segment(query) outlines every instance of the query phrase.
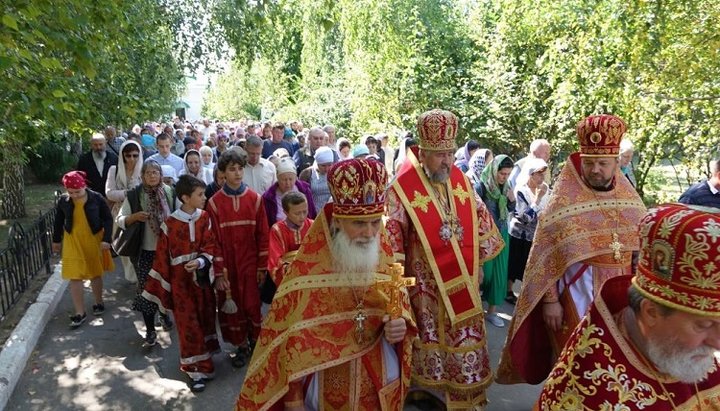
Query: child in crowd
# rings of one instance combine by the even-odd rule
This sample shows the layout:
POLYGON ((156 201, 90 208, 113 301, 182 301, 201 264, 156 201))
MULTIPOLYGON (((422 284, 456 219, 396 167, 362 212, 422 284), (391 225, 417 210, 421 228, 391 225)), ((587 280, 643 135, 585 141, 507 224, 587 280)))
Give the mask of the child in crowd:
POLYGON ((174 187, 177 181, 177 175, 176 171, 173 166, 167 165, 161 165, 162 173, 162 183, 170 187, 174 187))
POLYGON ((218 296, 218 316, 223 339, 237 347, 237 351, 232 360, 232 366, 239 368, 247 363, 260 331, 261 319, 261 304, 258 286, 266 275, 268 250, 268 229, 265 209, 261 197, 243 183, 244 168, 247 162, 246 156, 234 150, 228 150, 221 155, 218 164, 218 170, 224 174, 225 184, 208 202, 207 210, 211 217, 212 225, 220 250, 214 261, 214 270, 217 276, 214 283, 218 296), (233 313, 223 309, 229 296, 238 307, 237 312, 233 313))
POLYGON ((207 200, 211 199, 215 193, 221 189, 225 182, 224 174, 219 171, 216 164, 213 170, 213 182, 207 185, 205 193, 207 200))
POLYGON ((70 318, 70 327, 74 329, 83 324, 87 317, 84 304, 83 280, 89 280, 94 297, 93 314, 97 316, 103 314, 105 309, 102 293, 103 284, 102 272, 115 270, 110 254, 110 246, 113 223, 113 217, 102 195, 86 188, 85 172, 72 170, 63 176, 62 183, 68 192, 58 200, 54 225, 52 251, 56 253, 62 251, 62 277, 70 281, 70 290, 75 312, 70 318))
POLYGON ((148 277, 143 296, 148 300, 156 303, 163 314, 173 310, 178 331, 180 354, 180 369, 190 377, 189 386, 192 392, 203 392, 207 380, 214 377, 213 353, 219 352, 219 345, 215 328, 215 295, 210 283, 210 270, 212 261, 216 253, 216 243, 209 216, 203 209, 205 205, 205 182, 189 175, 182 175, 175 186, 176 194, 182 203, 181 207, 172 213, 162 226, 162 232, 158 237, 153 267, 148 277))
POLYGON ((308 203, 304 194, 297 191, 290 191, 283 196, 281 200, 282 207, 286 215, 286 219, 278 222, 273 225, 270 231, 268 262, 268 272, 275 286, 279 286, 282 281, 285 269, 293 261, 302 240, 307 233, 314 220, 308 218, 308 203))

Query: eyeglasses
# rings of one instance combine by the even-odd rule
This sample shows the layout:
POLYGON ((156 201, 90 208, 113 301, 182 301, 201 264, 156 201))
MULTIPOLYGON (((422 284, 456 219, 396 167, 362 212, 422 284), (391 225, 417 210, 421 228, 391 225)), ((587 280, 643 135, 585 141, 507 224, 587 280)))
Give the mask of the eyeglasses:
POLYGON ((139 156, 140 155, 136 153, 134 154, 123 154, 124 158, 138 158, 139 156))

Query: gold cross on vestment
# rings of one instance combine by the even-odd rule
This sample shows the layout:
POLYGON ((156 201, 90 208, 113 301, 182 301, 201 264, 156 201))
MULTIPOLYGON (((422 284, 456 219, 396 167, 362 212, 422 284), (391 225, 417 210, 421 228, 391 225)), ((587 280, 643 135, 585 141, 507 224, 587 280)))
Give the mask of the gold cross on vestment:
POLYGON ((458 181, 455 188, 452 191, 453 196, 458 198, 461 204, 464 205, 466 200, 470 198, 470 193, 462 188, 462 187, 458 181))
POLYGON ((411 207, 420 209, 424 212, 428 212, 428 205, 431 200, 430 196, 425 196, 416 190, 414 193, 414 198, 410 204, 411 207))
POLYGON ((365 328, 364 323, 367 319, 367 317, 361 307, 354 318, 355 324, 356 322, 355 329, 355 336, 357 344, 363 344, 365 335, 365 328))
POLYGON ((401 289, 405 287, 414 286, 415 284, 415 277, 403 277, 404 269, 403 265, 399 263, 393 263, 391 266, 391 279, 388 281, 382 281, 377 283, 377 287, 387 294, 389 298, 386 308, 387 313, 389 314, 391 319, 396 319, 401 317, 403 308, 402 303, 402 298, 401 289))
POLYGON ((621 251, 624 246, 619 240, 619 236, 617 233, 613 233, 612 236, 612 241, 609 245, 610 250, 613 251, 613 255, 614 259, 618 262, 622 261, 622 256, 621 251))

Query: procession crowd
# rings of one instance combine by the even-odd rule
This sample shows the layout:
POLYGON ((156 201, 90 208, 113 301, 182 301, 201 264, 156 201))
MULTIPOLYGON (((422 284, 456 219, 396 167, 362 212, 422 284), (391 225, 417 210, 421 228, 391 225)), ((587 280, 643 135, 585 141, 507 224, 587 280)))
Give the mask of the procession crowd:
POLYGON ((132 308, 144 318, 146 350, 157 344, 156 318, 164 330, 178 329, 181 366, 192 392, 201 392, 214 376, 213 355, 220 351, 220 340, 233 345, 232 366, 248 367, 236 410, 399 410, 410 402, 421 409, 483 410, 489 384, 545 383, 536 407, 542 410, 720 409, 720 374, 714 354, 720 347, 720 283, 716 264, 720 250, 720 207, 720 161, 710 161, 711 177, 691 187, 678 202, 647 210, 635 189, 632 145, 624 136, 627 124, 613 115, 593 115, 579 121, 576 129, 579 146, 553 179, 550 171, 551 141, 533 140, 526 156, 516 161, 470 140, 458 148, 456 138, 460 124, 452 112, 433 109, 417 117, 416 131, 392 138, 386 134, 365 135, 356 142, 336 137, 336 127, 249 121, 148 123, 120 133, 111 126, 91 137, 90 149, 62 179, 68 193, 58 202, 52 249, 62 253, 62 276, 69 281, 74 310, 69 327, 78 328, 87 320, 83 282, 89 279, 93 295, 92 315, 104 314, 102 273, 113 269, 112 253, 118 254, 127 280, 138 284, 132 308), (508 326, 498 312, 504 301, 515 306, 500 364, 493 370, 488 353, 485 322, 499 329, 508 326), (519 296, 512 288, 522 281, 519 296), (270 305, 263 317, 262 303, 270 305))

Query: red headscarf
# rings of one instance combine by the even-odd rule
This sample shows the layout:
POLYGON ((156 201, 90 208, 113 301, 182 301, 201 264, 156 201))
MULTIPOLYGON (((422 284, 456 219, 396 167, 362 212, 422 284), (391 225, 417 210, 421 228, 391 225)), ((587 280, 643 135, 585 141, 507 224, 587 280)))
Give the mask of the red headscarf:
POLYGON ((86 173, 82 171, 71 171, 62 176, 62 183, 66 189, 81 189, 86 187, 86 173))

